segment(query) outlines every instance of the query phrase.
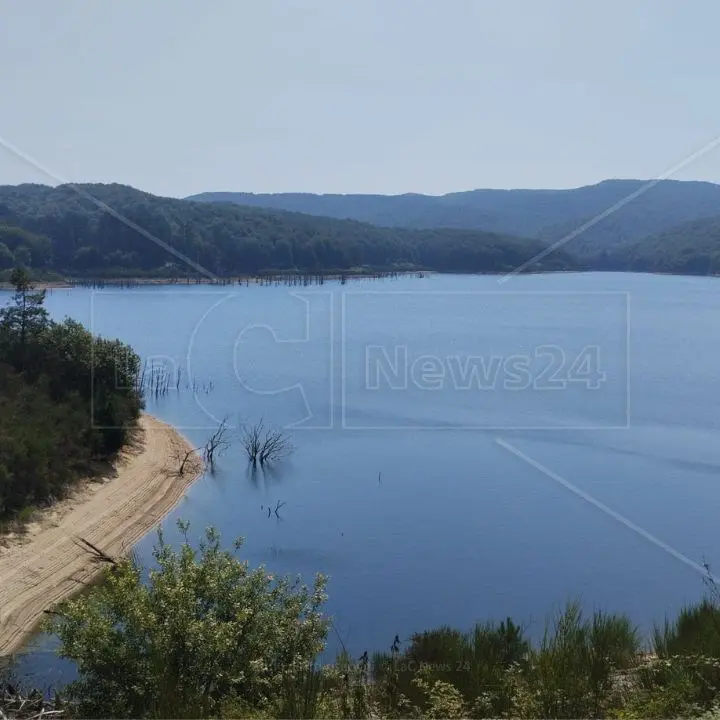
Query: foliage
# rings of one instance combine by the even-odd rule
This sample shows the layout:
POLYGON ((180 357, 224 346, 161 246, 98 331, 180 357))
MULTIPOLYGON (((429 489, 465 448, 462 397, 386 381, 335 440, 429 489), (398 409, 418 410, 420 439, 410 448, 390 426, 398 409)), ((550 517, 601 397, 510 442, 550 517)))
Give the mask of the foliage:
POLYGON ((173 255, 168 246, 220 277, 274 273, 353 273, 363 269, 382 271, 425 269, 450 272, 506 272, 522 265, 550 245, 585 227, 569 241, 527 269, 533 271, 585 269, 710 274, 720 273, 719 186, 708 183, 662 181, 596 222, 596 217, 645 186, 641 180, 614 180, 571 190, 476 190, 437 197, 419 196, 206 193, 187 200, 156 197, 122 185, 39 186, 27 185, 0 187, 0 279, 12 265, 29 265, 34 277, 50 277, 52 272, 81 277, 143 277, 184 278, 198 275, 184 259, 173 255), (161 241, 157 245, 144 232, 161 241))
POLYGON ((49 326, 49 316, 44 306, 45 292, 33 290, 29 274, 24 267, 18 267, 12 272, 11 281, 15 288, 15 293, 8 306, 0 311, 0 332, 6 347, 5 360, 13 364, 20 371, 24 370, 28 361, 28 353, 37 347, 39 335, 49 326))
MULTIPOLYGON (((595 185, 565 190, 500 190, 486 189, 452 193, 441 196, 410 194, 392 196, 283 193, 276 194, 226 193, 204 193, 189 199, 213 203, 219 202, 300 212, 323 216, 352 219, 390 227, 478 229, 504 234, 536 238, 549 242, 561 240, 630 196, 631 200, 587 227, 567 244, 566 250, 595 269, 627 269, 628 265, 611 267, 619 262, 628 263, 619 253, 624 247, 682 224, 717 215, 720 204, 720 186, 709 183, 663 180, 650 187, 643 180, 608 180, 595 185)), ((644 266, 636 269, 648 270, 654 262, 650 248, 643 256, 644 266)), ((673 234, 680 243, 688 233, 684 231, 673 234)), ((669 257, 675 255, 669 241, 664 250, 669 257)), ((681 266, 667 271, 684 272, 681 266)))
MULTIPOLYGON (((519 628, 509 621, 500 625, 479 625, 474 634, 464 634, 447 627, 413 636, 409 647, 401 654, 395 644, 389 656, 377 654, 373 663, 373 682, 367 683, 342 665, 346 683, 365 700, 352 717, 462 717, 577 718, 612 717, 623 718, 695 716, 718 703, 718 689, 703 684, 699 671, 718 664, 714 659, 678 655, 671 660, 649 659, 640 652, 637 635, 626 616, 597 613, 585 620, 577 603, 570 603, 548 629, 538 647, 523 640, 519 628), (463 655, 483 668, 479 673, 471 663, 470 668, 455 664, 463 655), (468 653, 468 645, 485 650, 475 655, 468 653), (427 659, 413 662, 412 657, 427 659), (358 711, 367 707, 367 715, 358 711)), ((319 681, 313 687, 312 700, 307 704, 318 717, 345 717, 335 704, 339 695, 347 696, 352 690, 342 686, 330 686, 319 681)), ((276 712, 273 717, 287 716, 276 712)))
POLYGON ((414 635, 408 648, 395 659, 386 655, 376 655, 373 664, 375 680, 381 685, 396 681, 398 692, 429 717, 434 717, 440 706, 443 712, 476 717, 597 717, 609 706, 616 673, 634 666, 637 660, 639 645, 637 634, 626 617, 596 613, 588 620, 583 619, 579 604, 571 603, 555 620, 538 647, 533 647, 523 636, 522 629, 509 619, 499 624, 477 625, 471 633, 463 633, 449 627, 414 635))
POLYGON ((659 657, 667 658, 676 655, 701 655, 720 658, 720 609, 709 597, 697 604, 682 608, 676 620, 670 624, 667 620, 662 628, 656 627, 653 634, 653 642, 655 651, 659 657))
POLYGON ((571 602, 555 620, 552 631, 547 630, 540 646, 531 653, 526 676, 529 690, 536 704, 535 713, 540 717, 597 717, 607 709, 613 680, 618 671, 627 670, 637 664, 639 649, 639 637, 627 617, 596 612, 590 619, 584 619, 579 603, 571 602))
POLYGON ((659 233, 648 236, 622 246, 602 260, 612 266, 636 270, 694 275, 720 274, 720 220, 715 209, 712 217, 702 218, 664 229, 659 233))
POLYGON ((686 656, 675 656, 671 658, 650 657, 627 676, 627 680, 631 689, 621 710, 621 714, 626 717, 651 718, 685 717, 698 715, 718 699, 718 688, 708 685, 703 676, 714 670, 717 675, 717 661, 709 658, 686 656))
POLYGON ((396 657, 384 654, 376 654, 373 659, 373 670, 375 679, 380 682, 387 681, 393 672, 396 676, 398 691, 414 704, 423 706, 428 695, 429 687, 435 683, 450 684, 458 690, 466 703, 471 704, 480 702, 498 714, 508 709, 510 703, 503 681, 504 674, 512 666, 525 660, 529 647, 520 628, 509 619, 498 624, 490 623, 476 625, 470 633, 463 633, 448 626, 413 635, 408 648, 396 657), (419 671, 430 685, 418 685, 415 681, 419 671))
POLYGON ((420 671, 412 682, 425 696, 423 703, 424 711, 423 716, 429 718, 464 718, 469 715, 462 694, 455 686, 450 683, 439 680, 428 680, 424 677, 427 673, 420 671))
POLYGON ((0 520, 7 520, 15 516, 22 520, 22 509, 40 504, 63 495, 67 486, 89 468, 90 454, 85 435, 87 424, 87 409, 77 395, 68 396, 61 402, 54 402, 50 395, 47 378, 30 386, 22 376, 6 365, 0 365, 0 403, 3 409, 0 415, 0 520))
POLYGON ((52 263, 52 245, 48 237, 27 231, 19 227, 13 227, 8 225, 0 224, 0 270, 22 265, 28 265, 40 269, 52 263))
POLYGON ((644 717, 665 717, 683 715, 696 715, 704 711, 709 712, 720 696, 720 610, 712 598, 708 597, 698 604, 683 608, 674 622, 666 621, 662 628, 656 627, 653 636, 655 656, 639 667, 634 677, 637 689, 628 706, 644 717))
POLYGON ((131 349, 121 343, 94 337, 78 323, 70 320, 59 323, 51 321, 44 307, 44 293, 34 290, 24 269, 19 268, 12 274, 16 290, 8 305, 0 311, 0 504, 0 521, 21 517, 24 509, 46 503, 63 495, 71 483, 92 471, 95 463, 109 458, 122 447, 140 412, 142 400, 134 385, 140 361, 131 349))
POLYGON ((153 555, 157 564, 144 583, 142 569, 131 560, 121 560, 107 572, 104 583, 87 594, 65 603, 53 617, 52 627, 62 642, 61 654, 77 662, 81 678, 67 689, 71 697, 78 701, 80 714, 97 717, 214 717, 227 703, 260 713, 283 692, 283 687, 301 677, 323 646, 328 624, 319 612, 324 600, 324 579, 318 575, 312 591, 289 578, 274 578, 262 568, 253 569, 222 548, 217 533, 209 529, 197 552, 186 538, 178 552, 168 547, 161 534, 153 555))
MULTIPOLYGON (((425 268, 443 271, 506 272, 531 259, 546 247, 543 242, 476 230, 422 230, 382 228, 357 222, 223 204, 211 204, 156 197, 122 185, 92 185, 48 187, 39 185, 0 186, 0 222, 7 226, 8 243, 11 232, 36 237, 28 265, 86 277, 121 277, 150 275, 173 278, 197 275, 183 259, 172 255, 162 243, 219 276, 250 275, 271 271, 322 272, 348 272, 361 267, 383 270, 425 268), (127 224, 102 208, 103 203, 125 218, 127 224), (162 242, 158 244, 137 230, 137 226, 162 242), (101 206, 89 199, 90 194, 101 206)), ((531 265, 533 270, 571 269, 576 266, 566 253, 560 250, 531 265)))

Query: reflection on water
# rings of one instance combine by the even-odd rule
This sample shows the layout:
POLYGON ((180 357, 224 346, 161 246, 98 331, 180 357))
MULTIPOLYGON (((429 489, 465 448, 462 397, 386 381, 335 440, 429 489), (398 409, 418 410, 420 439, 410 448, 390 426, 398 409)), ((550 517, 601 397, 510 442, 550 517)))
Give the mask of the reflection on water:
POLYGON ((283 461, 277 463, 263 464, 248 462, 245 473, 247 479, 252 487, 257 490, 267 490, 268 486, 280 484, 293 470, 292 465, 287 461, 283 461))

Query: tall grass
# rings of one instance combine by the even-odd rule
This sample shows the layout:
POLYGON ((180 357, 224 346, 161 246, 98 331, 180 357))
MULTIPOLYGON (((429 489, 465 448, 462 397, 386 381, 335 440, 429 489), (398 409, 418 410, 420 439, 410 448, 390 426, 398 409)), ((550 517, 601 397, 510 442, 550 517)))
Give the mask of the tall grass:
POLYGON ((692 716, 711 709, 720 700, 720 609, 716 597, 707 597, 698 603, 683 607, 674 621, 666 620, 663 626, 656 626, 652 636, 653 657, 640 666, 635 676, 635 691, 628 705, 646 717, 692 716))
POLYGON ((547 629, 539 648, 532 651, 527 676, 531 692, 537 703, 537 714, 543 717, 598 717, 609 703, 614 678, 619 670, 627 670, 638 662, 640 643, 637 631, 626 616, 595 612, 590 619, 584 619, 579 602, 570 602, 547 629))
POLYGON ((675 655, 701 655, 720 659, 720 608, 709 598, 705 598, 700 603, 682 608, 676 620, 672 622, 666 620, 663 628, 655 627, 653 634, 653 647, 659 657, 669 657, 675 655))
POLYGON ((477 624, 468 634, 449 627, 413 635, 407 649, 395 658, 386 654, 375 655, 373 663, 373 678, 380 686, 395 676, 399 693, 422 712, 427 712, 434 695, 427 688, 452 686, 462 697, 466 713, 475 717, 520 716, 525 717, 599 717, 609 708, 617 674, 633 667, 639 662, 640 640, 628 617, 597 612, 585 619, 579 603, 573 601, 548 623, 542 640, 535 648, 524 636, 522 628, 509 619, 500 623, 477 624))

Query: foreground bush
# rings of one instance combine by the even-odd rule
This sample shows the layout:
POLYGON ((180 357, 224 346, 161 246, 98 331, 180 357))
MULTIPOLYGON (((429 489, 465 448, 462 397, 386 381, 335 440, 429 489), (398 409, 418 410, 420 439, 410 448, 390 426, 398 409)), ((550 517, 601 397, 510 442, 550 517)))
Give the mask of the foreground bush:
MULTIPOLYGON (((375 682, 389 687, 393 682, 396 686, 396 695, 405 697, 411 705, 427 710, 437 698, 436 690, 442 688, 446 701, 449 686, 455 689, 463 703, 480 707, 498 716, 511 708, 513 702, 509 696, 510 686, 504 679, 508 670, 526 661, 529 647, 521 629, 509 619, 500 623, 478 624, 469 634, 447 627, 412 635, 409 646, 403 653, 377 654, 373 657, 373 675, 375 682)), ((392 703, 394 693, 390 693, 387 700, 392 703)))
POLYGON ((641 664, 631 678, 633 692, 627 703, 627 716, 660 718, 697 715, 711 712, 720 699, 720 609, 717 604, 717 590, 711 582, 711 596, 699 603, 682 609, 674 622, 666 621, 662 628, 656 628, 653 635, 653 646, 654 654, 641 664))
POLYGON ((252 570, 230 552, 221 550, 218 535, 210 529, 197 552, 186 540, 178 551, 171 549, 161 538, 153 554, 158 565, 144 582, 142 570, 133 560, 122 560, 108 570, 103 584, 77 599, 64 603, 53 617, 49 627, 61 638, 61 655, 77 662, 80 679, 66 688, 70 699, 76 702, 78 714, 91 717, 214 717, 230 704, 243 708, 243 714, 261 712, 283 693, 283 687, 303 673, 323 647, 328 625, 319 612, 324 600, 324 579, 318 575, 312 591, 286 578, 275 579, 260 568, 252 570))

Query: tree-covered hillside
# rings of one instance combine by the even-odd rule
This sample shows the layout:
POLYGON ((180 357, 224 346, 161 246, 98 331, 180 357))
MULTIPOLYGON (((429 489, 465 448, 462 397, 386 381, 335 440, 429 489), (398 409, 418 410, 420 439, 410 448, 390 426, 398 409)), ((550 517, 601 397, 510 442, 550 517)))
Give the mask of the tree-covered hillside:
MULTIPOLYGON (((139 231, 138 227, 218 276, 280 271, 320 272, 364 267, 383 270, 423 268, 441 271, 492 272, 509 271, 531 259, 546 247, 542 242, 474 230, 380 228, 363 223, 285 212, 157 197, 126 186, 116 185, 58 186, 24 185, 0 187, 0 269, 20 261, 37 270, 53 270, 77 276, 184 275, 196 273, 186 263, 139 231), (130 225, 117 218, 117 213, 130 221, 130 225)), ((576 265, 566 252, 555 252, 528 269, 535 270, 575 269, 576 265)))
POLYGON ((609 269, 625 269, 652 272, 705 275, 710 274, 720 274, 720 216, 683 223, 659 234, 652 235, 619 248, 614 252, 589 258, 594 265, 604 265, 609 269))
POLYGON ((96 461, 108 459, 122 447, 140 412, 142 400, 137 383, 139 358, 130 348, 120 343, 92 336, 82 325, 69 319, 61 323, 51 321, 44 307, 44 291, 34 291, 24 268, 13 271, 16 294, 0 312, 0 525, 31 507, 62 497, 69 485, 80 477, 91 473, 96 461))
MULTIPOLYGON (((196 277, 193 262, 220 277, 269 272, 305 273, 424 269, 452 272, 507 272, 527 262, 552 242, 579 228, 584 222, 641 187, 638 181, 616 181, 571 191, 477 191, 432 198, 421 196, 241 196, 245 200, 308 210, 347 213, 360 207, 367 216, 374 207, 386 210, 401 207, 400 220, 461 225, 465 221, 516 232, 533 232, 541 237, 531 239, 477 229, 389 227, 296 212, 231 204, 161 198, 121 185, 44 186, 30 185, 0 187, 0 278, 18 263, 28 266, 38 278, 51 272, 77 277, 196 277), (442 214, 436 213, 429 201, 442 201, 442 214)), ((716 242, 720 213, 720 185, 663 181, 527 269, 535 271, 584 269, 650 271, 699 274, 718 273, 716 242)))
MULTIPOLYGON (((297 211, 339 218, 350 218, 379 225, 422 228, 439 227, 477 229, 553 241, 563 238, 614 205, 642 190, 648 182, 641 180, 608 180, 595 185, 566 190, 505 190, 485 189, 434 196, 411 194, 393 196, 371 195, 320 195, 293 193, 263 194, 219 192, 197 195, 189 198, 206 202, 230 202, 244 205, 297 211)), ((668 229, 682 222, 720 214, 720 185, 703 182, 688 182, 662 180, 573 239, 566 249, 583 257, 602 248, 610 249, 668 229)))

